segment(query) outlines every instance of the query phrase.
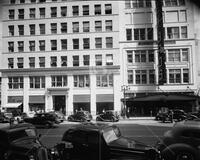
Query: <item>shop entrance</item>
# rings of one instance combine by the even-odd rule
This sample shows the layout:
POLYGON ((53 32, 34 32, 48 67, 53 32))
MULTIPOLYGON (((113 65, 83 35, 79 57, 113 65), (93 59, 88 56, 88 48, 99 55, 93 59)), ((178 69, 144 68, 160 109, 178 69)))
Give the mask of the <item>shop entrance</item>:
POLYGON ((61 113, 66 114, 66 96, 64 95, 55 95, 57 96, 53 96, 53 109, 56 111, 63 112, 61 113))

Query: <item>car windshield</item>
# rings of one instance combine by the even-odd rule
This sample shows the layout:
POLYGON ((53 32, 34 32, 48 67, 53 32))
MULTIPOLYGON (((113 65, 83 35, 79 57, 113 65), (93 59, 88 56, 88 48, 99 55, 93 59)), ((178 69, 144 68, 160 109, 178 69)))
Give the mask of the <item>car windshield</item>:
POLYGON ((109 127, 103 130, 103 136, 107 144, 108 143, 109 143, 118 139, 121 135, 119 129, 115 127, 109 127))
POLYGON ((11 132, 9 136, 9 140, 12 141, 14 141, 22 138, 29 137, 36 137, 37 134, 36 133, 35 129, 27 129, 23 130, 20 130, 15 132, 11 132))

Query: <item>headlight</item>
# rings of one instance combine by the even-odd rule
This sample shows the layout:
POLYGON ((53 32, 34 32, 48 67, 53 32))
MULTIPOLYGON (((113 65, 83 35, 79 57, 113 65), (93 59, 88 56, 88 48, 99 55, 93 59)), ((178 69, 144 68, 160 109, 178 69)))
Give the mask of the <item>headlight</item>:
POLYGON ((32 155, 30 155, 29 158, 29 160, 35 160, 34 156, 32 155))

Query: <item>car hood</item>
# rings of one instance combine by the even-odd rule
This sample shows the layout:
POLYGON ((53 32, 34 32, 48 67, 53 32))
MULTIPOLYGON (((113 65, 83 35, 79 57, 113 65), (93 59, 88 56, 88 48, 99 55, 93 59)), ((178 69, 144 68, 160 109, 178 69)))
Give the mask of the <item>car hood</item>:
POLYGON ((111 147, 117 148, 132 149, 144 150, 153 149, 152 147, 145 144, 141 142, 135 140, 131 138, 121 136, 121 137, 116 140, 109 143, 108 145, 111 147))

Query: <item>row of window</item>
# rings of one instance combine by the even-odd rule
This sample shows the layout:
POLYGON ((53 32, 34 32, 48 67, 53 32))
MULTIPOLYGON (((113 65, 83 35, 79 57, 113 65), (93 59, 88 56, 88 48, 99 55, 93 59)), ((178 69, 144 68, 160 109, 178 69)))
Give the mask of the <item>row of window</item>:
MULTIPOLYGON (((113 87, 113 75, 111 74, 106 74, 102 75, 96 75, 96 87, 113 87)), ((74 75, 73 77, 73 81, 74 87, 81 88, 91 87, 90 86, 90 79, 89 75, 74 75)), ((32 89, 36 89, 45 88, 45 76, 30 76, 29 79, 29 87, 32 89)), ((23 89, 24 87, 24 81, 23 77, 8 77, 8 88, 11 89, 23 89)), ((62 76, 51 76, 51 87, 66 87, 68 84, 68 76, 64 75, 62 76)))
MULTIPOLYGON (((153 40, 153 28, 139 28, 129 29, 130 28, 126 29, 126 39, 127 41, 134 40, 153 40)), ((188 38, 188 35, 187 26, 178 26, 176 27, 168 27, 164 28, 165 38, 166 39, 173 39, 188 38)))
MULTIPOLYGON (((88 5, 83 5, 82 8, 82 15, 81 15, 80 10, 80 6, 76 5, 77 6, 71 6, 72 11, 71 14, 68 12, 68 8, 70 7, 65 6, 61 6, 59 9, 60 16, 59 14, 58 16, 58 7, 50 7, 50 15, 46 15, 48 14, 46 12, 47 8, 39 8, 39 10, 37 11, 37 9, 35 8, 29 8, 29 14, 25 13, 25 9, 18 9, 18 17, 15 17, 16 16, 15 14, 16 10, 12 9, 9 10, 9 19, 12 20, 19 18, 17 19, 21 20, 19 19, 25 19, 46 18, 52 18, 61 17, 76 16, 87 16, 92 15, 90 12, 90 6, 88 5), (25 17, 26 14, 30 16, 29 17, 25 17), (36 14, 36 12, 40 12, 38 13, 40 14, 36 14)), ((101 15, 103 14, 108 15, 112 14, 112 4, 106 4, 104 5, 105 9, 104 14, 103 11, 102 6, 101 4, 98 4, 94 5, 94 11, 93 15, 101 15)))
MULTIPOLYGON (((132 8, 137 8, 152 7, 152 3, 151 1, 153 0, 125 0, 125 6, 127 9, 132 8)), ((181 6, 185 6, 185 0, 162 0, 162 2, 163 6, 170 7, 181 6)))
MULTIPOLYGON (((129 50, 131 51, 127 51, 127 60, 128 64, 139 63, 145 63, 154 62, 154 50, 133 50, 135 51, 129 50)), ((188 62, 189 60, 189 50, 188 48, 184 48, 182 49, 168 49, 166 50, 166 54, 167 62, 188 62)))
MULTIPOLYGON (((72 43, 72 48, 69 49, 76 49, 74 50, 81 49, 89 49, 96 48, 94 49, 109 48, 113 48, 113 37, 105 37, 105 39, 104 39, 101 37, 97 37, 93 40, 95 41, 94 46, 92 46, 90 45, 92 41, 90 38, 83 38, 81 43, 80 40, 80 39, 77 38, 72 40, 71 44, 67 39, 55 40, 50 40, 50 47, 48 47, 48 51, 68 50, 68 46, 69 44, 70 48, 72 43), (81 44, 83 45, 81 47, 80 43, 81 44), (102 45, 105 44, 105 46, 102 45)), ((8 52, 25 52, 25 42, 28 43, 29 49, 28 51, 32 52, 37 51, 47 51, 46 47, 46 41, 44 40, 39 40, 37 43, 39 44, 36 44, 36 41, 32 40, 27 42, 25 41, 18 41, 17 44, 17 50, 16 50, 14 41, 9 41, 8 44, 8 52)))
MULTIPOLYGON (((28 28, 28 26, 20 25, 17 26, 11 25, 8 26, 8 30, 9 36, 16 36, 31 35, 35 35, 54 34, 63 34, 70 33, 68 25, 68 23, 64 22, 63 22, 59 24, 57 23, 52 23, 48 26, 45 24, 39 24, 39 29, 35 28, 38 27, 34 24, 30 24, 28 28), (46 32, 46 28, 49 28, 48 32, 47 30, 46 32), (28 31, 26 34, 25 31, 28 31), (36 31, 39 31, 37 34, 36 31), (29 29, 27 29, 24 27, 26 27, 29 29), (17 32, 18 30, 18 34, 17 32)), ((109 32, 113 30, 113 24, 112 20, 107 20, 103 21, 94 21, 94 25, 92 24, 94 26, 94 30, 91 30, 91 22, 89 21, 83 21, 82 23, 78 22, 72 22, 71 27, 72 28, 71 31, 72 33, 87 32, 100 32, 104 31, 109 32), (102 27, 104 26, 105 28, 102 27)))
MULTIPOLYGON (((21 3, 19 4, 28 3, 28 2, 29 1, 29 3, 37 3, 35 2, 42 3, 47 1, 45 0, 14 0, 10 0, 10 4, 17 4, 21 3)), ((56 0, 52 0, 52 2, 54 1, 58 1, 56 0)), ((61 0, 64 1, 66 0, 61 0)))
MULTIPOLYGON (((69 61, 67 56, 63 56, 59 57, 55 56, 51 56, 50 59, 50 67, 66 67, 69 66, 69 61), (58 61, 59 59, 59 62, 58 61), (59 66, 58 65, 59 63, 59 66)), ((90 55, 83 55, 83 57, 82 57, 78 55, 74 55, 73 57, 72 55, 72 66, 90 66, 91 60, 91 59, 90 55)), ((95 64, 96 66, 109 65, 113 65, 113 55, 111 54, 106 54, 104 58, 103 55, 99 54, 96 54, 95 57, 95 64)), ((40 68, 44 68, 46 66, 45 57, 38 57, 38 65, 40 68)), ((16 67, 19 68, 24 68, 24 58, 22 57, 18 57, 16 67)), ((36 68, 36 58, 34 57, 29 57, 29 67, 32 68, 36 68)), ((9 69, 15 68, 14 63, 14 58, 8 58, 8 68, 11 68, 9 69)))
MULTIPOLYGON (((155 84, 155 70, 128 70, 128 84, 155 84)), ((189 69, 168 69, 168 83, 172 84, 176 84, 178 83, 180 84, 185 83, 189 83, 189 69)))

